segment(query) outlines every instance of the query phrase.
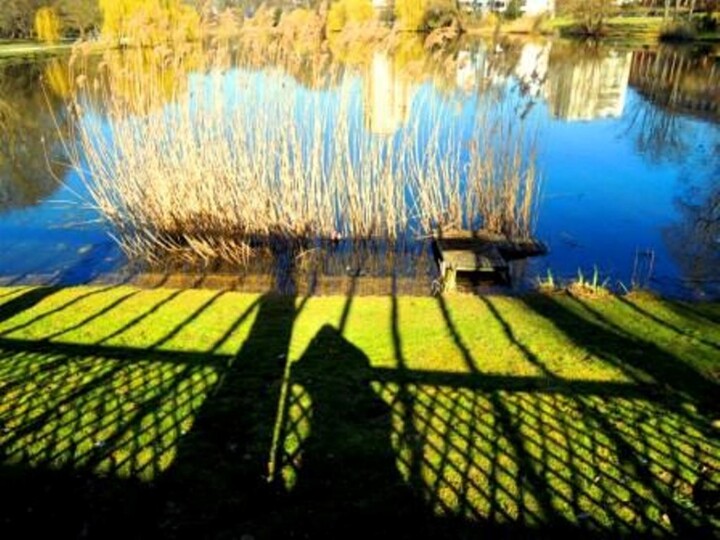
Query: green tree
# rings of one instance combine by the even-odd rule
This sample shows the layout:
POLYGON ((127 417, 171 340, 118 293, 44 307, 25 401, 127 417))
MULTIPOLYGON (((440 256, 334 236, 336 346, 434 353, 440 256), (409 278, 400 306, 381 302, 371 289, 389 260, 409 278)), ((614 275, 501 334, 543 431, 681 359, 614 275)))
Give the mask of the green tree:
POLYGON ((14 39, 28 39, 33 37, 34 33, 34 19, 36 11, 46 3, 41 2, 38 0, 2 0, 2 7, 0 7, 0 37, 14 39))
POLYGON ((339 0, 332 4, 328 13, 327 26, 329 31, 340 31, 348 23, 353 23, 364 22, 370 20, 374 17, 374 10, 370 0, 339 0))
POLYGON ((54 39, 61 37, 73 37, 84 34, 88 31, 99 26, 101 22, 101 16, 99 6, 99 0, 0 0, 0 38, 19 39, 28 39, 36 37, 40 39, 47 39, 47 30, 56 29, 58 34, 54 39))
POLYGON ((510 0, 508 4, 504 15, 508 19, 513 20, 518 18, 522 15, 521 4, 521 0, 510 0))
POLYGON ((168 41, 180 41, 198 39, 200 30, 200 15, 194 8, 178 0, 100 0, 99 6, 103 17, 102 32, 105 37, 112 40, 127 41, 137 45, 151 45, 168 41))
POLYGON ((401 29, 406 30, 413 31, 421 29, 425 17, 426 7, 426 0, 397 0, 395 3, 395 13, 397 24, 401 29))
POLYGON ((62 31, 65 36, 73 37, 77 36, 84 37, 87 33, 100 28, 102 21, 102 16, 98 0, 56 0, 53 5, 59 15, 61 23, 62 31))

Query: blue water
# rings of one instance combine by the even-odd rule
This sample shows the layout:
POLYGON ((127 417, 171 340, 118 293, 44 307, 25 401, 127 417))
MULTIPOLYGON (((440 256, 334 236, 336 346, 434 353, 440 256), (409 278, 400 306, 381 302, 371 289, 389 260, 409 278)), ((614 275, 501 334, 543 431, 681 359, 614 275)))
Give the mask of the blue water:
MULTIPOLYGON (((703 112, 647 97, 648 88, 627 74, 631 64, 623 59, 636 52, 608 50, 598 56, 612 59, 594 71, 584 66, 582 56, 544 66, 541 58, 528 80, 528 70, 517 67, 501 76, 487 71, 488 51, 480 46, 472 51, 470 69, 458 70, 456 76, 439 84, 436 78, 397 83, 391 58, 383 58, 378 67, 349 71, 352 107, 358 117, 355 128, 382 137, 397 135, 409 122, 422 126, 441 121, 441 131, 466 139, 471 136, 479 106, 496 106, 498 115, 510 113, 532 128, 542 181, 537 205, 536 236, 550 247, 549 255, 531 260, 520 285, 526 286, 550 271, 556 279, 572 279, 580 271, 589 276, 597 269, 602 280, 619 290, 640 284, 672 296, 703 298, 720 296, 720 229, 717 202, 720 197, 720 131, 717 87, 708 72, 710 105, 704 104, 703 112), (604 76, 609 81, 618 76, 619 83, 596 88, 604 76), (590 79, 590 90, 578 90, 590 79), (497 104, 487 96, 502 95, 497 104), (530 80, 529 90, 518 82, 530 80), (392 105, 376 110, 378 102, 392 105), (704 225, 703 234, 697 233, 699 223, 704 225), (382 99, 372 101, 379 91, 382 99)), ((0 169, 0 282, 84 283, 123 271, 128 263, 88 202, 76 173, 65 170, 62 185, 45 188, 31 201, 17 195, 29 190, 13 188, 26 157, 9 148, 7 136, 0 151, 5 163, 0 169)), ((309 89, 287 76, 281 78, 286 92, 294 92, 300 100, 324 101, 337 107, 340 88, 309 89)), ((12 71, 0 64, 0 77, 12 78, 23 64, 42 72, 42 61, 16 59, 12 71)), ((15 104, 27 108, 22 114, 31 120, 48 114, 34 101, 15 104)), ((27 145, 25 153, 43 154, 42 145, 27 145)), ((259 74, 264 84, 273 84, 272 76, 259 74)), ((0 95, 0 99, 12 101, 13 95, 0 95)), ((52 139, 46 128, 39 135, 52 139)), ((703 80, 703 71, 692 74, 703 80)), ((632 56, 634 70, 639 57, 632 56)))

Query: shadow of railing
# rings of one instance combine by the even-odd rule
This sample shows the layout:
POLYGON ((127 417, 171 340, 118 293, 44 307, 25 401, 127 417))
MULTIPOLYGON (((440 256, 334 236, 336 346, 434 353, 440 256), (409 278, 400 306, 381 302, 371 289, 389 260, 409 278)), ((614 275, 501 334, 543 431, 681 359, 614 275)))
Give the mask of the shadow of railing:
MULTIPOLYGON (((61 534, 93 536, 243 536, 271 537, 347 535, 456 537, 481 532, 539 537, 568 533, 596 537, 688 535, 711 538, 718 519, 712 496, 720 461, 720 446, 706 410, 714 410, 701 392, 713 384, 673 363, 673 356, 652 344, 636 339, 579 305, 577 312, 550 299, 525 299, 528 309, 551 322, 572 341, 628 375, 626 380, 577 380, 558 376, 524 339, 492 298, 480 299, 510 343, 538 373, 524 376, 485 371, 470 341, 464 338, 444 297, 437 303, 450 339, 465 362, 461 372, 412 368, 404 348, 399 299, 390 298, 390 333, 395 367, 378 367, 345 335, 354 297, 351 287, 337 327, 322 325, 298 360, 289 361, 291 335, 308 299, 264 294, 233 313, 203 352, 168 349, 168 344, 223 297, 222 292, 208 297, 145 349, 112 346, 109 339, 148 320, 147 314, 166 307, 175 297, 165 296, 92 345, 0 337, 0 532, 29 535, 53 521, 61 534), (247 333, 236 355, 222 352, 236 333, 247 333)), ((5 322, 42 301, 46 293, 34 293, 0 305, 5 322)), ((72 327, 98 320, 91 315, 72 327)))
MULTIPOLYGON (((631 380, 639 382, 650 382, 668 387, 696 403, 711 410, 718 411, 718 404, 713 397, 718 385, 700 373, 692 366, 680 361, 677 357, 653 343, 633 335, 628 329, 613 321, 585 300, 571 296, 567 296, 568 302, 561 303, 548 296, 536 295, 525 297, 524 302, 532 310, 549 320, 575 343, 606 363, 620 370, 631 380)), ((701 344, 716 349, 715 345, 700 339, 701 344)))

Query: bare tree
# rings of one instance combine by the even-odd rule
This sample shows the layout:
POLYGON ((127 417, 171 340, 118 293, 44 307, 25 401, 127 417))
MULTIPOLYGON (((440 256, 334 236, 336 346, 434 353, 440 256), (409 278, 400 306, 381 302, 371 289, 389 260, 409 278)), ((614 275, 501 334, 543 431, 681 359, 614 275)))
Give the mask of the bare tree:
POLYGON ((597 35, 603 32, 605 20, 615 9, 615 2, 612 0, 558 0, 558 12, 571 16, 576 21, 582 32, 588 35, 597 35))

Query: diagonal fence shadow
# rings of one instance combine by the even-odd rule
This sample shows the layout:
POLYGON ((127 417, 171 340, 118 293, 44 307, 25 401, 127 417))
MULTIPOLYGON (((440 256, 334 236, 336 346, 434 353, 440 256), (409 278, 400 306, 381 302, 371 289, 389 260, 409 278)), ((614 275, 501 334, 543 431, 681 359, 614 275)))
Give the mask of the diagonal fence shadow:
MULTIPOLYGON (((352 288, 338 328, 324 324, 297 361, 288 362, 291 335, 306 302, 291 296, 263 295, 248 307, 206 353, 33 341, 0 337, 0 528, 10 537, 31 534, 52 523, 69 536, 178 537, 312 537, 372 535, 378 537, 463 537, 481 533, 535 537, 582 534, 592 537, 674 536, 712 537, 717 526, 714 471, 720 466, 720 447, 706 414, 707 400, 691 391, 695 375, 665 382, 659 366, 640 364, 639 346, 657 356, 663 351, 635 341, 626 353, 601 356, 609 340, 622 351, 630 339, 602 322, 531 299, 526 304, 608 363, 625 363, 652 376, 624 382, 570 380, 554 375, 518 335, 491 299, 482 299, 512 344, 540 370, 537 376, 486 374, 441 297, 437 302, 449 335, 467 365, 464 372, 410 369, 404 350, 397 298, 392 297, 390 329, 397 367, 378 367, 344 334, 352 303, 352 288), (236 329, 250 327, 236 355, 217 352, 236 329), (683 408, 688 399, 700 409, 683 408)), ((156 342, 161 346, 213 303, 210 299, 156 342)))

